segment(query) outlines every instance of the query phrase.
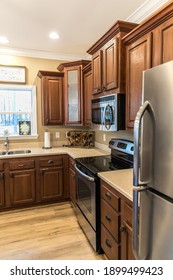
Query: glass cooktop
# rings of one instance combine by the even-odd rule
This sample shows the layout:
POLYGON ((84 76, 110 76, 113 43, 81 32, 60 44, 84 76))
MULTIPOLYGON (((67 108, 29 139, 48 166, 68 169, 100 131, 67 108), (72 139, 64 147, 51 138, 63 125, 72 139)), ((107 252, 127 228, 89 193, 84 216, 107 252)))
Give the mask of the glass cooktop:
POLYGON ((81 166, 86 168, 91 172, 94 174, 96 174, 99 172, 109 171, 114 170, 132 168, 134 164, 117 159, 119 158, 114 158, 110 156, 93 156, 95 157, 91 157, 77 158, 76 160, 77 164, 81 165, 81 166))

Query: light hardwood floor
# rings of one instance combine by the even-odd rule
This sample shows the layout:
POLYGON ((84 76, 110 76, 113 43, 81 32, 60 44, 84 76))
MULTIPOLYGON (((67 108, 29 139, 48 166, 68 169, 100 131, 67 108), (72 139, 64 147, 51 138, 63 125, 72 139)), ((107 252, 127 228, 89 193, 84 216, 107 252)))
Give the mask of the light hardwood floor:
POLYGON ((105 259, 104 255, 99 255, 93 250, 77 222, 74 212, 70 203, 69 202, 65 203, 55 204, 11 211, 7 212, 0 212, 0 259, 7 260, 58 260, 100 260, 105 259))

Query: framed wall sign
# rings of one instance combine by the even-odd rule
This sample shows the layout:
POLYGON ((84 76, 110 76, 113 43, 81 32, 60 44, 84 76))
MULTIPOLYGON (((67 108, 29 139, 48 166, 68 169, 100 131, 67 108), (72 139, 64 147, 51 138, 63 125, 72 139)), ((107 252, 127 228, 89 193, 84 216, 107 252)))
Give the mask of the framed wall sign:
POLYGON ((26 67, 22 66, 14 66, 0 65, 0 83, 18 83, 25 84, 26 82, 26 67))

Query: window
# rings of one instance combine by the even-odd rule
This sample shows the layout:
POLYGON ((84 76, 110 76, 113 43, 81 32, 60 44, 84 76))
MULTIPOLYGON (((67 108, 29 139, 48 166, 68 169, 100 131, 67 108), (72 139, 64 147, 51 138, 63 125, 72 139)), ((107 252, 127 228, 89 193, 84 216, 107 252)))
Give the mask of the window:
POLYGON ((28 86, 22 85, 24 86, 8 85, 0 85, 0 135, 3 136, 5 130, 8 130, 10 137, 15 136, 18 138, 37 138, 37 129, 36 106, 36 86, 28 86), (31 125, 31 135, 19 135, 19 121, 30 121, 31 125))

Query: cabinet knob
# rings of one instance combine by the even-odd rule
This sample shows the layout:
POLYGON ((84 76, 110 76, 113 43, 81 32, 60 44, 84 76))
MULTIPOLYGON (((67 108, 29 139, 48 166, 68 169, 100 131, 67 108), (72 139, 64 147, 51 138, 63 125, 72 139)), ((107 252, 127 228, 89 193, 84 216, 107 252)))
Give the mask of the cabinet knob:
POLYGON ((126 228, 123 224, 121 227, 120 225, 120 232, 122 232, 126 230, 126 228))
POLYGON ((109 222, 111 222, 111 218, 107 213, 105 217, 109 222))
POLYGON ((106 244, 110 249, 112 247, 110 242, 107 238, 105 242, 106 244))
POLYGON ((109 192, 105 192, 107 193, 105 194, 107 198, 111 199, 111 194, 109 192))
POLYGON ((48 164, 54 164, 56 162, 53 160, 48 160, 48 164))

